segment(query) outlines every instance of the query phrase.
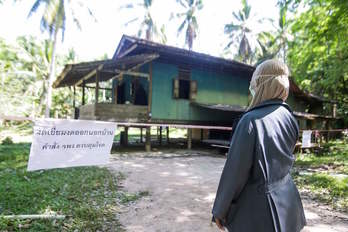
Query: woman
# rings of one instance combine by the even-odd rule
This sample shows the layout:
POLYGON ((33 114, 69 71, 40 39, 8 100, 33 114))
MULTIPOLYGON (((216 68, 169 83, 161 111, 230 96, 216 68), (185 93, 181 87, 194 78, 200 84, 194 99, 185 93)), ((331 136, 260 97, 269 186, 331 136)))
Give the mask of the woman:
POLYGON ((304 227, 306 221, 299 193, 290 175, 290 170, 294 161, 293 152, 299 131, 297 123, 288 105, 284 101, 288 98, 289 88, 288 69, 285 64, 277 60, 267 60, 258 66, 253 74, 250 86, 250 91, 253 97, 247 112, 242 117, 237 126, 232 139, 227 159, 222 173, 213 208, 213 219, 222 231, 226 227, 229 231, 244 232, 298 232, 304 227))

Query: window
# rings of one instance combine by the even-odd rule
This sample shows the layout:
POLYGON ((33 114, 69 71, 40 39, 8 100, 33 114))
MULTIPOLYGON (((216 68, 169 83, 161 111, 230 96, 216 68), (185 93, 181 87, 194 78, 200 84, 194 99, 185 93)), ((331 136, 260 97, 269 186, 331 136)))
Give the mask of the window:
POLYGON ((186 66, 180 66, 178 69, 178 78, 174 79, 173 82, 173 97, 177 99, 185 99, 194 100, 196 99, 197 91, 197 82, 192 80, 191 79, 191 70, 189 66, 185 65, 186 66))
POLYGON ((173 97, 177 99, 187 99, 194 100, 196 99, 197 91, 197 82, 192 80, 182 79, 174 79, 173 82, 173 97))

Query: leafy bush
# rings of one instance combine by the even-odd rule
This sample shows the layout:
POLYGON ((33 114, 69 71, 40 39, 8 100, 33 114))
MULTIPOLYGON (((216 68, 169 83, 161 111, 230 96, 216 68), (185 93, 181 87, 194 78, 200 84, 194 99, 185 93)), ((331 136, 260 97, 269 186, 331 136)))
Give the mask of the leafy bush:
POLYGON ((6 137, 6 138, 2 140, 1 144, 4 145, 9 145, 13 144, 13 141, 11 137, 6 137))

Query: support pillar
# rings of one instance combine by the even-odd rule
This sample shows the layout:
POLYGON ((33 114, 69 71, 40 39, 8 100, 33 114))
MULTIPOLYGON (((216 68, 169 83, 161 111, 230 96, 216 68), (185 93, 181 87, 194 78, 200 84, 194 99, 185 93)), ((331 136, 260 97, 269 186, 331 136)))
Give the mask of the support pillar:
POLYGON ((98 103, 99 95, 99 77, 100 73, 97 69, 96 74, 96 79, 95 94, 95 103, 98 103))
POLYGON ((140 141, 142 144, 143 140, 143 128, 140 128, 140 141))
POLYGON ((85 105, 85 81, 83 81, 82 88, 82 105, 85 105))
POLYGON ((147 127, 146 130, 146 135, 145 150, 148 152, 152 151, 151 150, 151 127, 147 127))
POLYGON ((192 128, 188 128, 187 131, 187 149, 191 149, 192 147, 192 128))
POLYGON ((128 146, 128 133, 129 127, 126 126, 125 129, 125 146, 128 146))
POLYGON ((162 145, 162 126, 160 126, 159 129, 159 144, 162 145))
POLYGON ((74 84, 73 89, 73 106, 75 112, 76 102, 76 88, 74 84))
POLYGON ((167 125, 166 130, 167 137, 166 135, 167 139, 167 143, 168 145, 170 141, 169 140, 169 128, 167 125))

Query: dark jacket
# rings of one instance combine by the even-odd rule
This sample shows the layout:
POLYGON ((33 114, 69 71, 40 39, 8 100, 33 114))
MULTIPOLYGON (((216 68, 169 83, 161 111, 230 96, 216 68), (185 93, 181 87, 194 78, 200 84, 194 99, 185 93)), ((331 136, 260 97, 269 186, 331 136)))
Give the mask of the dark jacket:
POLYGON ((244 232, 269 232, 273 231, 280 232, 296 232, 301 230, 306 223, 304 212, 299 193, 290 175, 290 171, 294 162, 293 152, 299 131, 297 123, 288 105, 280 100, 275 99, 264 102, 245 113, 240 120, 233 136, 228 155, 221 177, 212 213, 214 217, 225 220, 225 225, 229 231, 244 232))

